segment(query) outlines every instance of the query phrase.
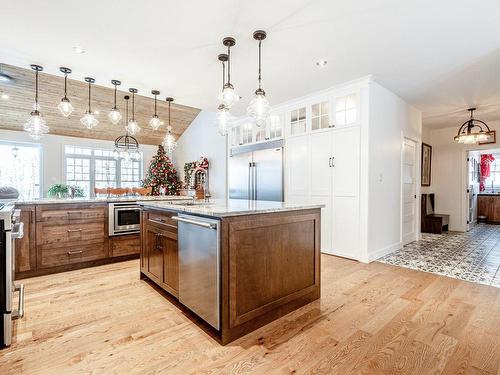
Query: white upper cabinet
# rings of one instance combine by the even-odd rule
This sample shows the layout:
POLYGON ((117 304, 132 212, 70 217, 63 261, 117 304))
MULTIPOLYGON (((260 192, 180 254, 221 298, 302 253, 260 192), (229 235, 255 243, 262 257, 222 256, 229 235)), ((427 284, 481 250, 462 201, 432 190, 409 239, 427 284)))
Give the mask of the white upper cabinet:
POLYGON ((311 130, 314 131, 322 129, 326 129, 331 126, 330 111, 330 101, 323 101, 316 103, 312 104, 311 109, 311 130))
POLYGON ((239 126, 235 126, 230 129, 230 143, 231 147, 235 147, 240 145, 240 128, 239 126))
POLYGON ((293 109, 289 112, 289 123, 288 121, 289 133, 291 135, 297 135, 304 134, 307 130, 307 108, 307 106, 300 107, 293 109))
POLYGON ((353 92, 346 94, 335 96, 332 101, 333 123, 334 127, 338 128, 350 126, 359 124, 359 116, 360 112, 359 99, 359 92, 353 92))

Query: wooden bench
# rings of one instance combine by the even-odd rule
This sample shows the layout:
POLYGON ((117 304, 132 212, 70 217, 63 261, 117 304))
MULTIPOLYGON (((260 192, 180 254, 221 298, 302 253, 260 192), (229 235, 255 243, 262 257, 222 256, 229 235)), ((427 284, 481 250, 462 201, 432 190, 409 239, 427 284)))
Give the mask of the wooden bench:
POLYGON ((440 234, 444 231, 448 231, 449 219, 450 215, 446 214, 436 214, 434 210, 435 204, 435 196, 432 192, 431 194, 422 194, 421 201, 421 232, 427 233, 431 233, 440 234))

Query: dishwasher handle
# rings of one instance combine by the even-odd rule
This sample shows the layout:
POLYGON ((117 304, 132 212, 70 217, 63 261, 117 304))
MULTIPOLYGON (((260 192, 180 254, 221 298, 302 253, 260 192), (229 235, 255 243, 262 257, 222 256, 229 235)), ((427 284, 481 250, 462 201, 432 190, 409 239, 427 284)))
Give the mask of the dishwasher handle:
POLYGON ((193 220, 182 217, 177 216, 173 216, 170 218, 176 221, 181 222, 182 222, 199 226, 210 229, 217 229, 217 224, 200 221, 193 220))

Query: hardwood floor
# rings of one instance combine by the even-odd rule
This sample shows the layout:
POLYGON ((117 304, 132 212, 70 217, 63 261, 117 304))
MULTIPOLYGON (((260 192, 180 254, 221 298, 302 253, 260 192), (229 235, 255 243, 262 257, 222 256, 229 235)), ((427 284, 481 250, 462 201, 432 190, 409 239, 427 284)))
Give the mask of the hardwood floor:
POLYGON ((26 287, 26 315, 16 326, 17 341, 9 348, 0 351, 0 374, 243 374, 352 374, 356 373, 377 374, 498 374, 500 359, 500 289, 436 275, 379 263, 363 264, 330 256, 322 255, 322 298, 224 347, 219 345, 149 284, 139 279, 139 260, 130 261, 24 280, 26 287))

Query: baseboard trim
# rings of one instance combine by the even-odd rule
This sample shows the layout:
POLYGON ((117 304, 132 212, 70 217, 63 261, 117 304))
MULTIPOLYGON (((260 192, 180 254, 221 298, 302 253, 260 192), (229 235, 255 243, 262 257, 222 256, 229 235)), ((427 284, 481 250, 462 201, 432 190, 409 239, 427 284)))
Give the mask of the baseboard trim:
POLYGON ((353 260, 360 260, 359 258, 353 257, 353 256, 349 254, 336 251, 329 249, 323 249, 322 248, 321 253, 329 255, 333 255, 336 256, 353 260))
POLYGON ((371 262, 391 253, 400 249, 404 246, 402 242, 398 242, 396 243, 378 250, 372 252, 368 254, 368 262, 371 262))

